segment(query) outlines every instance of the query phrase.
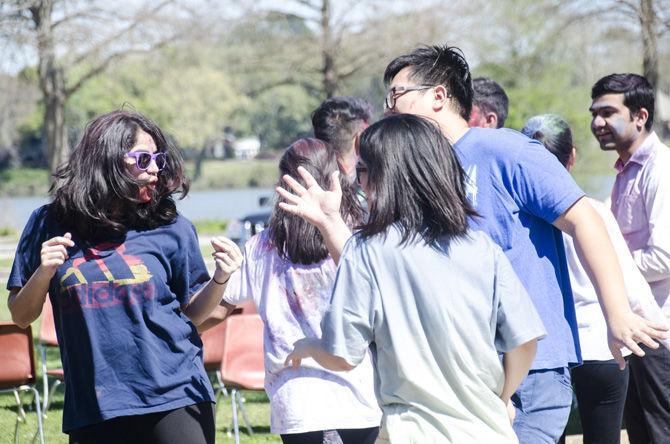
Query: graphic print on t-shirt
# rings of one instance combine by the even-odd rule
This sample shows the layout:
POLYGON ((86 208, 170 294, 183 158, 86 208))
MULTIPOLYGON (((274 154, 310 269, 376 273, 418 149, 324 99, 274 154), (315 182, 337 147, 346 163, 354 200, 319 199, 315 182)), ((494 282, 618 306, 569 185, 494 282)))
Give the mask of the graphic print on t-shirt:
POLYGON ((477 209, 477 165, 472 163, 466 170, 465 179, 466 197, 473 207, 477 209))
POLYGON ((155 294, 155 286, 151 281, 152 275, 139 256, 125 254, 125 245, 101 244, 95 247, 85 250, 83 257, 75 258, 60 279, 60 292, 63 311, 69 311, 79 309, 98 309, 122 304, 127 305, 137 304, 153 298, 155 294))

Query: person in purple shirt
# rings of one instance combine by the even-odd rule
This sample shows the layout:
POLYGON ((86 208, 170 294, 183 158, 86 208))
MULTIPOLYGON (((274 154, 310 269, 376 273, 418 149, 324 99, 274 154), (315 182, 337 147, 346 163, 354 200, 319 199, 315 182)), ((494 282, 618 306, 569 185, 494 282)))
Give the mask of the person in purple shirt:
POLYGON ((611 351, 621 366, 626 365, 619 349, 624 346, 641 355, 640 342, 652 347, 659 345, 652 339, 663 337, 665 327, 647 321, 633 313, 627 301, 619 264, 603 223, 562 165, 538 143, 515 131, 504 129, 469 128, 467 123, 472 108, 473 88, 468 64, 460 50, 446 46, 421 46, 391 61, 384 72, 384 81, 388 88, 386 99, 387 113, 407 113, 420 115, 434 120, 452 144, 468 177, 468 197, 482 218, 471 221, 473 227, 485 231, 504 251, 528 292, 549 335, 538 343, 538 351, 528 376, 512 398, 516 413, 514 428, 521 443, 553 443, 559 439, 567 422, 571 404, 570 367, 581 362, 573 302, 560 230, 572 235, 582 263, 592 277, 608 322, 611 351))
MULTIPOLYGON (((654 90, 645 77, 635 74, 612 74, 599 79, 592 88, 591 128, 603 151, 616 151, 619 157, 614 166, 618 172, 611 196, 612 210, 637 266, 647 281, 656 300, 667 318, 670 312, 670 150, 659 139, 653 130, 654 110, 654 90)), ((649 348, 643 345, 646 355, 644 359, 634 356, 630 358, 630 378, 624 415, 631 444, 668 442, 670 434, 670 351, 664 348, 649 348)))

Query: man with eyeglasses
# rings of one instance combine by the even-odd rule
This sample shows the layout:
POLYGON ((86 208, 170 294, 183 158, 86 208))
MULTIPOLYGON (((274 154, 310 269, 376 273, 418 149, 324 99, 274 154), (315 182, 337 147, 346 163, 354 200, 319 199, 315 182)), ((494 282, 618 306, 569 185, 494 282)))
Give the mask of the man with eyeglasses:
POLYGON ((572 398, 569 368, 581 362, 574 307, 560 230, 572 236, 581 260, 598 290, 602 308, 608 320, 610 347, 620 366, 626 365, 619 349, 625 345, 638 355, 644 354, 637 343, 641 342, 649 346, 658 345, 651 339, 663 337, 664 328, 644 320, 630 310, 616 256, 602 221, 584 197, 583 193, 559 162, 537 142, 509 129, 468 128, 473 99, 473 87, 468 64, 460 50, 446 45, 420 47, 393 60, 385 70, 384 81, 387 86, 386 113, 407 113, 419 115, 435 121, 452 144, 467 175, 467 195, 481 216, 471 221, 473 228, 485 231, 505 252, 528 292, 544 323, 548 336, 539 342, 536 356, 530 371, 507 407, 520 443, 556 443, 560 437, 568 420, 572 398))

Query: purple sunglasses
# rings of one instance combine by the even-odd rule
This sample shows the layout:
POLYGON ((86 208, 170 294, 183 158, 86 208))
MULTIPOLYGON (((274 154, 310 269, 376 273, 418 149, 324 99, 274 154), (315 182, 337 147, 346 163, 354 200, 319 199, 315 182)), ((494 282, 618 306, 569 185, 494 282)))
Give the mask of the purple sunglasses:
POLYGON ((139 151, 129 152, 125 154, 125 157, 134 158, 136 167, 141 170, 147 170, 150 166, 152 161, 155 163, 159 171, 163 170, 167 164, 166 154, 163 152, 152 153, 139 151))

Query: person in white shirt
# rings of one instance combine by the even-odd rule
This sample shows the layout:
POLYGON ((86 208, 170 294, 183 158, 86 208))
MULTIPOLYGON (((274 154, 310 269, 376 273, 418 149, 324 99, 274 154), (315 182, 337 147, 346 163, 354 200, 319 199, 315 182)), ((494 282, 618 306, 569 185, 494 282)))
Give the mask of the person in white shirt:
MULTIPOLYGON (((628 367, 620 371, 607 344, 607 324, 598 303, 597 294, 584 268, 579 261, 572 237, 565 235, 563 239, 575 305, 583 364, 572 369, 572 376, 584 437, 584 443, 620 443, 620 431, 629 376, 628 367)), ((604 204, 594 199, 588 199, 603 220, 616 252, 622 271, 628 297, 632 309, 648 319, 666 323, 662 312, 655 300, 647 283, 635 264, 613 214, 604 204)), ((567 122, 556 114, 545 114, 530 118, 521 131, 526 135, 541 142, 570 172, 576 163, 576 153, 571 130, 567 122)), ((667 347, 670 343, 666 338, 660 342, 667 347)), ((627 357, 631 351, 625 350, 623 354, 627 357)))
MULTIPOLYGON (((336 272, 336 263, 330 255, 318 230, 302 219, 280 209, 276 205, 270 219, 268 228, 250 239, 245 245, 244 256, 239 272, 232 274, 220 308, 227 312, 232 306, 252 299, 264 323, 265 389, 270 400, 271 414, 271 432, 280 434, 284 444, 322 444, 326 431, 336 430, 344 444, 372 444, 377 438, 381 415, 374 392, 372 360, 368 354, 363 356, 361 365, 351 372, 339 373, 328 370, 313 361, 300 368, 284 368, 284 362, 294 342, 302 338, 321 338, 321 321, 330 304, 330 299, 336 272)), ((336 179, 343 190, 342 217, 352 225, 362 222, 363 212, 344 173, 337 179, 330 176, 331 171, 339 171, 336 150, 319 139, 307 138, 297 140, 283 154, 279 163, 280 177, 286 174, 297 175, 298 167, 307 168, 321 185, 328 187, 336 179)))

